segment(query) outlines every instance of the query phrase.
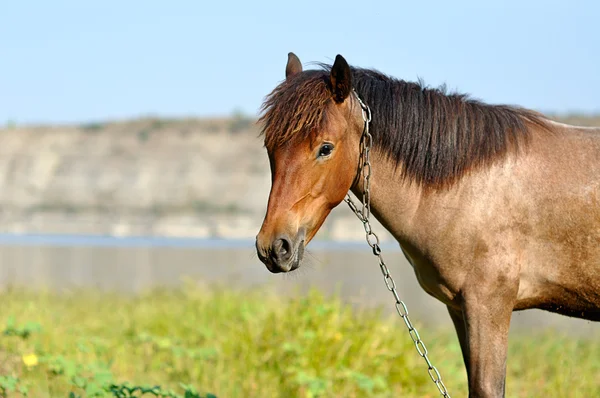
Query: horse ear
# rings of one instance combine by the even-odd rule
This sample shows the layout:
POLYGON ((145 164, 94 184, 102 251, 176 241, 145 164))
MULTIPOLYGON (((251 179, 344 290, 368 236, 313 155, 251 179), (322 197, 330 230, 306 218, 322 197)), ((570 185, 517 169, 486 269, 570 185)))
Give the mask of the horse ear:
POLYGON ((289 52, 288 55, 288 61, 286 67, 286 79, 289 79, 297 74, 302 72, 302 65, 299 59, 293 52, 289 52))
POLYGON ((350 94, 352 87, 352 76, 350 68, 346 60, 342 56, 338 54, 331 69, 330 76, 332 94, 336 103, 342 103, 350 94))

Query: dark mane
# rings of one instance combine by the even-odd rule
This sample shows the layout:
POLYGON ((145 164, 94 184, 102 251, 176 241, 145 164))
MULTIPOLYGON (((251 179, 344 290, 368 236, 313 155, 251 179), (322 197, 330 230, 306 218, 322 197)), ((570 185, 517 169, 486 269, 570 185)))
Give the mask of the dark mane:
MULTIPOLYGON (((472 168, 487 165, 528 143, 532 126, 548 129, 543 115, 526 109, 503 105, 488 105, 461 94, 449 94, 442 88, 427 88, 421 83, 408 82, 390 77, 374 70, 352 68, 353 86, 363 101, 370 106, 372 113, 371 130, 375 145, 402 168, 405 177, 420 184, 431 186, 445 186, 459 178, 472 168)), ((279 85, 266 99, 262 108, 263 114, 259 120, 263 125, 265 145, 268 149, 274 149, 284 143, 307 139, 315 130, 322 127, 326 117, 326 106, 332 101, 329 89, 329 65, 322 65, 323 69, 306 71, 279 85)))
POLYGON ((324 120, 327 104, 331 102, 331 94, 328 87, 329 74, 323 70, 309 70, 298 75, 289 81, 284 81, 273 90, 267 97, 262 107, 263 114, 259 120, 263 126, 262 130, 265 140, 265 146, 269 149, 273 149, 287 142, 294 142, 304 140, 314 131, 322 127, 324 120))

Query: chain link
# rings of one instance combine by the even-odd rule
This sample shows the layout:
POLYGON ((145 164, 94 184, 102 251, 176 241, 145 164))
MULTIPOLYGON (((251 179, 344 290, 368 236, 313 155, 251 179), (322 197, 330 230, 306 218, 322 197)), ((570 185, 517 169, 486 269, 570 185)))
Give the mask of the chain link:
POLYGON ((370 222, 370 184, 371 172, 370 153, 372 146, 373 138, 369 130, 369 125, 371 121, 371 112, 369 107, 365 105, 356 92, 354 93, 361 107, 364 124, 363 132, 360 143, 361 149, 360 161, 361 167, 360 173, 363 178, 362 206, 359 210, 349 193, 344 200, 349 206, 352 211, 363 224, 365 230, 367 243, 372 249, 374 254, 378 259, 380 268, 387 288, 392 294, 395 300, 395 305, 397 312, 404 322, 411 338, 419 355, 425 360, 429 376, 438 389, 442 396, 450 398, 450 395, 437 368, 433 365, 428 357, 428 351, 417 330, 411 322, 409 318, 407 306, 400 298, 396 289, 396 285, 382 256, 379 237, 372 230, 370 222))

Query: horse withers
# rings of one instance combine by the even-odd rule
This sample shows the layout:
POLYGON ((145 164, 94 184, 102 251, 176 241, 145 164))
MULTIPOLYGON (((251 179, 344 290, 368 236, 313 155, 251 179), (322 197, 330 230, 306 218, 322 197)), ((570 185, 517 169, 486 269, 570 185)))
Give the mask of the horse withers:
POLYGON ((600 321, 600 130, 556 123, 535 112, 518 107, 485 104, 461 95, 398 80, 373 70, 352 67, 338 54, 333 65, 304 71, 298 57, 289 53, 285 80, 266 97, 260 122, 273 176, 267 211, 256 241, 257 255, 271 272, 288 272, 300 267, 305 249, 333 208, 340 204, 349 190, 362 198, 361 137, 364 125, 359 97, 372 111, 370 131, 373 137, 370 188, 372 213, 399 242, 423 289, 446 305, 461 344, 471 397, 504 397, 509 326, 512 311, 536 308, 594 321, 600 321))

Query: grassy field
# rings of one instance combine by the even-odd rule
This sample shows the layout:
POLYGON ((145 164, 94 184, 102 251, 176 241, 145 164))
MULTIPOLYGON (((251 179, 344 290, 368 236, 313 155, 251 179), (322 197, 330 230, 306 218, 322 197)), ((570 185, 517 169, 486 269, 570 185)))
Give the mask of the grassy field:
MULTIPOLYGON (((316 292, 294 300, 283 299, 265 291, 241 292, 187 287, 176 291, 152 291, 142 296, 130 297, 89 292, 74 292, 61 295, 14 290, 0 293, 0 332, 0 394, 9 397, 67 397, 132 396, 127 388, 161 386, 145 396, 200 397, 303 397, 437 397, 437 392, 401 321, 395 318, 384 320, 375 312, 358 312, 316 292)), ((534 334, 525 336, 512 336, 509 355, 507 397, 592 397, 600 394, 600 342, 555 334, 534 334)), ((420 328, 421 334, 452 395, 458 397, 467 395, 465 376, 458 344, 453 332, 420 328)))

